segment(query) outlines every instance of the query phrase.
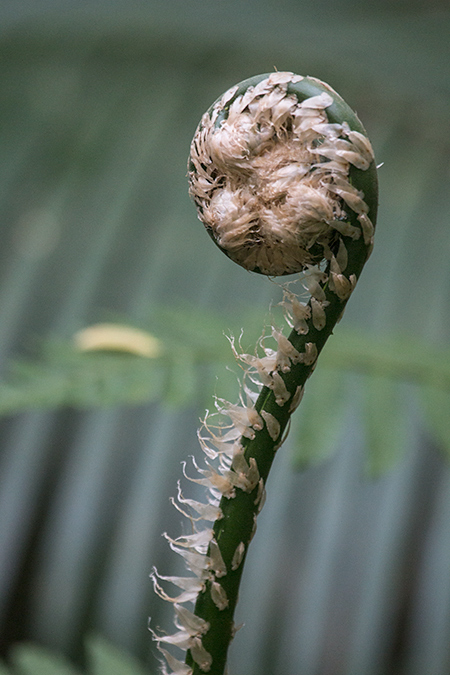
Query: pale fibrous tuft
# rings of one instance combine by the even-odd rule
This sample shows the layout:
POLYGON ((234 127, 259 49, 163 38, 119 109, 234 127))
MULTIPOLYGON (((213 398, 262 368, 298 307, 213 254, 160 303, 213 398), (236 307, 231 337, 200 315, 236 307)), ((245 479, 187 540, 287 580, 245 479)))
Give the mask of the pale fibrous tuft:
MULTIPOLYGON (((256 433, 268 433, 272 441, 278 441, 281 433, 280 425, 275 416, 263 409, 259 414, 255 407, 256 396, 264 384, 272 389, 278 406, 284 405, 291 397, 279 373, 288 372, 293 364, 307 362, 311 359, 308 346, 305 352, 298 352, 280 330, 272 326, 269 336, 261 337, 254 355, 243 353, 236 348, 234 338, 230 338, 232 350, 238 362, 243 365, 244 375, 238 404, 232 404, 219 397, 215 398, 215 412, 207 413, 198 432, 199 441, 204 455, 202 467, 193 456, 189 466, 182 461, 183 478, 207 488, 206 504, 184 497, 179 481, 177 498, 172 500, 173 505, 190 521, 192 533, 174 538, 164 533, 171 550, 181 556, 192 576, 163 576, 154 568, 151 577, 155 593, 174 607, 176 632, 170 635, 159 634, 151 629, 153 638, 167 663, 161 667, 163 675, 191 675, 193 671, 167 649, 189 650, 192 658, 201 671, 208 672, 211 666, 211 658, 202 641, 209 629, 208 623, 197 617, 183 605, 196 602, 199 594, 209 592, 212 601, 220 612, 228 609, 229 601, 221 580, 229 574, 237 571, 244 560, 247 542, 239 542, 227 569, 212 528, 199 525, 199 521, 221 520, 222 514, 219 504, 222 498, 234 500, 237 490, 251 494, 256 508, 251 536, 256 532, 256 518, 265 503, 265 487, 254 458, 245 456, 242 439, 253 439, 256 433), (164 587, 169 584, 178 588, 178 592, 167 592, 164 587)), ((294 293, 289 290, 290 306, 294 301, 294 293)), ((319 272, 313 268, 309 274, 318 276, 319 272)))
POLYGON ((330 123, 326 111, 333 104, 332 88, 300 101, 290 88, 305 78, 286 72, 275 72, 240 93, 237 85, 225 93, 203 117, 192 142, 189 163, 190 193, 197 205, 199 217, 218 246, 233 260, 248 270, 274 276, 300 272, 326 258, 339 233, 349 236, 360 236, 361 232, 346 222, 349 208, 360 215, 365 238, 371 235, 364 196, 354 188, 349 180, 350 166, 366 170, 373 160, 372 148, 367 138, 359 132, 351 130, 347 123, 330 123))

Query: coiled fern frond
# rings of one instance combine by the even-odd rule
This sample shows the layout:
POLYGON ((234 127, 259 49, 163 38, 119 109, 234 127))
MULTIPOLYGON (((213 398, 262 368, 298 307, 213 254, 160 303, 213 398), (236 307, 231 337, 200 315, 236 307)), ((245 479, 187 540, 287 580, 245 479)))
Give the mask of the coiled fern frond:
POLYGON ((185 498, 179 486, 177 507, 193 524, 194 532, 174 539, 166 534, 170 547, 184 558, 192 577, 164 577, 154 570, 153 579, 156 592, 174 605, 177 631, 172 635, 152 634, 174 675, 224 674, 228 647, 236 630, 233 619, 244 562, 265 497, 265 485, 275 455, 285 437, 290 417, 302 399, 305 384, 316 365, 317 358, 343 312, 372 248, 378 196, 376 169, 371 145, 357 116, 334 90, 316 79, 278 72, 253 78, 231 88, 203 116, 192 143, 189 164, 190 193, 197 205, 199 216, 213 240, 227 256, 249 270, 271 276, 300 273, 301 292, 309 296, 307 303, 286 283, 282 304, 291 333, 288 337, 276 326, 260 338, 253 354, 243 353, 232 339, 232 349, 244 372, 238 404, 215 398, 216 414, 206 416, 198 437, 206 458, 202 467, 192 460, 199 477, 192 477, 184 464, 185 477, 208 488, 206 504, 185 498), (161 585, 164 581, 177 585, 182 593, 172 598, 161 585), (170 645, 187 651, 185 663, 171 653, 170 645), (213 527, 197 527, 202 520, 214 522, 213 527), (193 612, 184 603, 194 603, 193 612))

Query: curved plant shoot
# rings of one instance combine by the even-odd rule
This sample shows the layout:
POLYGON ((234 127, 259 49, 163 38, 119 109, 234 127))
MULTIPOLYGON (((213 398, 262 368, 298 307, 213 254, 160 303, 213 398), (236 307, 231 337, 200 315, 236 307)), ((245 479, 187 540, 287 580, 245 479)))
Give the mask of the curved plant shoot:
POLYGON ((301 401, 305 384, 316 364, 318 356, 341 316, 372 249, 378 197, 376 169, 371 145, 357 116, 331 87, 316 79, 282 71, 256 76, 231 88, 204 114, 192 142, 189 163, 190 193, 198 209, 199 217, 215 244, 231 259, 248 270, 271 276, 299 274, 300 294, 295 294, 292 282, 284 285, 282 305, 290 334, 274 326, 260 338, 253 354, 246 354, 231 340, 232 349, 243 371, 239 401, 235 404, 216 398, 214 415, 207 414, 198 437, 204 456, 202 462, 183 466, 184 477, 206 487, 207 495, 204 504, 185 497, 179 484, 175 506, 193 524, 192 533, 175 538, 165 535, 171 549, 182 556, 191 575, 183 577, 163 576, 155 569, 152 575, 155 591, 174 606, 176 632, 172 635, 152 634, 163 657, 162 673, 177 675, 224 675, 228 648, 235 631, 233 619, 246 552, 256 530, 257 517, 265 501, 265 484, 274 458, 285 437, 289 419, 301 401), (169 594, 169 585, 179 587, 178 594, 169 594))

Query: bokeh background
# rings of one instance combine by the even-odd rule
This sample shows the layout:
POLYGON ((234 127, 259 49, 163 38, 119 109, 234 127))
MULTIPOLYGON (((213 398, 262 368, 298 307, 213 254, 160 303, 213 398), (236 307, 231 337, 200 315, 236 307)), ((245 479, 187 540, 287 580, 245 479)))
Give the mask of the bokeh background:
POLYGON ((325 79, 357 110, 372 139, 380 169, 380 211, 375 250, 337 333, 357 341, 340 362, 320 364, 292 434, 278 456, 244 576, 237 621, 245 623, 230 651, 230 672, 236 675, 447 675, 450 671, 450 351, 450 7, 445 0, 25 0, 2 0, 0 7, 0 343, 3 413, 0 426, 0 643, 3 657, 17 641, 32 640, 80 662, 84 636, 95 631, 140 659, 152 675, 158 667, 146 620, 169 629, 172 609, 153 595, 149 576, 154 564, 165 575, 181 570, 160 533, 180 534, 180 517, 170 504, 183 459, 197 452, 197 423, 233 362, 223 331, 262 328, 270 304, 280 300, 279 286, 237 268, 210 243, 188 198, 185 173, 189 144, 200 116, 213 100, 237 81, 276 68, 325 79), (154 385, 132 389, 147 366, 121 360, 120 378, 88 376, 99 364, 75 359, 68 376, 68 356, 43 358, 39 344, 54 341, 69 345, 75 331, 110 317, 150 330, 163 340, 169 356, 160 369, 147 372, 154 385), (17 384, 9 386, 11 359, 41 362, 17 384), (78 387, 78 395, 57 395, 61 373, 78 387))

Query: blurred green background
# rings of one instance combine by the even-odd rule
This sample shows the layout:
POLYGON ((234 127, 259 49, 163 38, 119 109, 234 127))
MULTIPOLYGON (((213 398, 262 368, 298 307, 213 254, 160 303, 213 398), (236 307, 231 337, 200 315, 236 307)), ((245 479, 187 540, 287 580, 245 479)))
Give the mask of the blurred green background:
POLYGON ((183 458, 197 452, 197 423, 214 392, 238 391, 224 330, 256 337, 267 316, 269 303, 281 300, 280 287, 236 267, 211 244, 188 198, 185 173, 190 141, 203 111, 224 91, 239 80, 276 68, 319 77, 333 86, 359 114, 372 139, 380 169, 380 211, 375 250, 343 320, 311 383, 291 435, 277 458, 244 575, 237 622, 245 622, 231 649, 230 672, 236 675, 443 675, 450 672, 450 315, 450 9, 445 0, 145 0, 2 0, 0 7, 0 350, 2 381, 0 388, 0 642, 3 657, 17 641, 32 640, 80 661, 84 636, 95 631, 140 658, 154 674, 157 664, 146 620, 170 630, 172 610, 154 596, 148 576, 155 564, 164 575, 181 570, 160 533, 180 534, 180 516, 170 505, 183 458), (166 359, 151 365, 129 357, 86 360, 69 351, 72 334, 85 326, 112 317, 152 331, 165 343, 166 359), (11 359, 21 363, 11 375, 11 359))

